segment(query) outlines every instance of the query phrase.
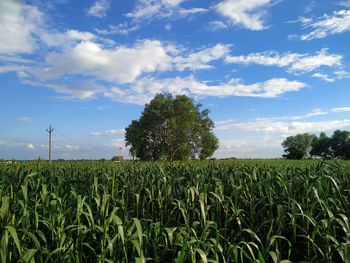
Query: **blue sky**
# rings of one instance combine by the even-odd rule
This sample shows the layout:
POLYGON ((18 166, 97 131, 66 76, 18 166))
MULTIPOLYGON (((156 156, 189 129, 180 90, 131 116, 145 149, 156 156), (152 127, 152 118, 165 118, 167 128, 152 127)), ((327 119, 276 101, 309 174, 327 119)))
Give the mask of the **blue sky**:
POLYGON ((50 1, 38 0, 26 1, 0 0, 0 80, 2 92, 0 98, 0 158, 32 159, 47 156, 48 146, 48 135, 45 130, 51 123, 54 127, 54 158, 74 159, 87 158, 110 158, 118 153, 128 157, 128 151, 123 140, 125 127, 134 119, 139 117, 144 105, 160 92, 170 92, 174 94, 186 94, 211 111, 211 116, 216 125, 215 132, 221 141, 215 157, 267 158, 280 157, 283 151, 280 143, 288 136, 305 132, 318 134, 321 130, 330 133, 337 129, 350 129, 350 52, 350 0, 333 1, 323 0, 314 1, 268 0, 137 0, 133 1, 111 0, 90 0, 82 1, 54 0, 50 1))

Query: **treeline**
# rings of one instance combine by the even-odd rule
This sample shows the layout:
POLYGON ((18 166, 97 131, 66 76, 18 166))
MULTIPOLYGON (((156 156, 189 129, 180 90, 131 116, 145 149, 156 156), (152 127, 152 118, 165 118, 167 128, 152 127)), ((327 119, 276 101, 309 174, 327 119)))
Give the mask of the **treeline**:
POLYGON ((287 159, 296 159, 315 158, 334 159, 332 158, 343 159, 350 159, 350 132, 346 131, 336 130, 330 138, 326 133, 322 132, 319 136, 312 134, 306 133, 302 134, 298 134, 294 136, 290 136, 286 138, 282 145, 285 149, 285 154, 282 156, 287 159))

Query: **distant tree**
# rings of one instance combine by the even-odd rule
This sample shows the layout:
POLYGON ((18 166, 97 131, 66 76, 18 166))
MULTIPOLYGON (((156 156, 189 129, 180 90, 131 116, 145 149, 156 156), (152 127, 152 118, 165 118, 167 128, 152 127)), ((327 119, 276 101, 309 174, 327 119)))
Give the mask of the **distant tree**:
POLYGON ((345 131, 335 130, 330 140, 330 148, 332 157, 343 159, 345 159, 349 158, 349 152, 348 146, 349 148, 350 133, 349 131, 345 131))
POLYGON ((331 138, 328 137, 326 133, 322 132, 321 132, 319 136, 320 137, 315 137, 312 143, 312 149, 310 153, 311 156, 316 156, 326 158, 330 158, 331 156, 331 138))
POLYGON ((124 157, 120 155, 116 156, 113 156, 111 159, 111 161, 123 161, 124 159, 124 157))
POLYGON ((309 155, 312 148, 312 144, 316 136, 311 134, 305 133, 303 134, 299 134, 295 136, 288 136, 282 144, 282 146, 286 149, 284 150, 286 154, 283 155, 284 158, 289 159, 300 159, 307 158, 309 155))
POLYGON ((196 158, 205 159, 211 156, 218 147, 218 140, 212 131, 214 127, 214 123, 209 117, 209 110, 200 111, 201 104, 195 105, 191 99, 184 95, 179 95, 174 98, 171 94, 158 94, 150 103, 145 105, 145 108, 139 120, 133 120, 131 124, 126 128, 125 140, 127 146, 130 146, 130 151, 131 155, 142 160, 185 160, 191 158, 196 158))

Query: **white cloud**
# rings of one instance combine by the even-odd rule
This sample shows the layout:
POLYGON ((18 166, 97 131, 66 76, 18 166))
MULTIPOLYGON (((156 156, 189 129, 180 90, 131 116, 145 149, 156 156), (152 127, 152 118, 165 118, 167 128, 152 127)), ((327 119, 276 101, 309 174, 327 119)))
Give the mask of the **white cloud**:
POLYGON ((329 113, 318 108, 315 109, 311 110, 312 111, 308 113, 303 115, 285 116, 272 117, 266 118, 258 118, 255 120, 260 121, 272 121, 291 120, 300 120, 315 117, 319 116, 326 115, 329 113))
POLYGON ((225 29, 228 28, 228 25, 222 21, 214 20, 216 21, 210 21, 208 24, 209 27, 207 28, 210 30, 216 31, 221 29, 225 29))
POLYGON ((123 129, 108 129, 110 130, 99 131, 95 131, 91 132, 91 135, 94 136, 102 136, 119 135, 123 135, 125 134, 125 130, 123 129))
POLYGON ((80 149, 80 146, 76 145, 72 145, 68 144, 64 146, 66 147, 65 148, 69 150, 76 150, 80 149))
POLYGON ((164 27, 165 30, 170 31, 172 29, 172 25, 170 24, 166 24, 164 27))
POLYGON ((336 11, 331 15, 325 15, 316 19, 308 19, 300 24, 305 28, 309 28, 313 29, 311 32, 300 36, 299 38, 304 41, 316 39, 321 39, 329 36, 330 35, 338 34, 350 31, 350 10, 339 10, 341 11, 336 11))
POLYGON ((106 147, 119 148, 125 148, 125 140, 123 139, 113 139, 109 144, 105 144, 106 147))
POLYGON ((177 11, 180 16, 187 16, 196 14, 203 13, 207 12, 207 9, 203 8, 191 8, 187 9, 181 8, 179 9, 177 10, 179 11, 177 11))
POLYGON ((43 30, 38 34, 40 34, 40 38, 45 44, 49 46, 60 47, 64 46, 65 47, 69 47, 73 45, 82 41, 89 41, 95 39, 96 39, 96 37, 93 33, 80 31, 71 29, 64 32, 52 32, 43 30))
POLYGON ((60 94, 62 94, 61 99, 76 99, 85 100, 95 98, 100 95, 107 91, 107 88, 97 84, 92 81, 80 81, 73 83, 63 83, 59 81, 55 82, 45 82, 26 80, 25 79, 21 82, 34 86, 40 86, 45 87, 51 89, 60 94))
POLYGON ((127 17, 133 18, 136 21, 159 18, 165 18, 173 16, 186 16, 205 12, 208 10, 201 8, 193 8, 185 9, 180 7, 180 4, 186 0, 138 0, 135 9, 131 12, 127 14, 127 17))
POLYGON ((43 21, 43 14, 35 7, 31 5, 23 4, 22 2, 15 0, 0 0, 0 53, 29 53, 33 52, 36 48, 36 42, 35 35, 38 28, 43 21))
POLYGON ((215 46, 205 49, 195 53, 192 53, 185 57, 181 56, 175 57, 174 60, 173 59, 176 69, 182 71, 186 69, 192 69, 196 70, 201 69, 209 69, 212 67, 211 66, 207 64, 212 61, 220 59, 227 56, 229 54, 230 50, 230 45, 218 44, 215 45, 215 46))
POLYGON ((23 122, 32 122, 32 118, 28 116, 22 116, 17 119, 23 122))
POLYGON ((109 25, 108 29, 95 29, 95 30, 98 34, 105 35, 111 35, 116 34, 123 35, 127 35, 130 33, 138 30, 140 26, 137 24, 130 24, 126 22, 116 25, 109 25))
POLYGON ((350 112, 350 107, 337 107, 339 108, 335 108, 331 109, 332 112, 339 113, 346 112, 350 112))
POLYGON ((110 130, 106 130, 105 132, 106 134, 119 135, 123 135, 125 134, 125 130, 123 129, 112 129, 110 130))
POLYGON ((264 19, 266 15, 268 8, 272 5, 278 1, 272 0, 222 0, 215 8, 221 15, 228 18, 231 24, 241 26, 248 29, 253 30, 262 30, 266 28, 264 24, 264 19))
POLYGON ((110 3, 109 0, 96 0, 92 6, 91 6, 87 12, 88 15, 97 17, 101 18, 106 16, 106 13, 110 7, 110 3))
POLYGON ((308 132, 315 133, 325 131, 333 131, 337 129, 350 129, 350 119, 315 121, 304 121, 307 119, 319 116, 327 115, 333 113, 337 113, 350 112, 350 107, 340 107, 338 108, 333 108, 328 111, 324 111, 318 108, 314 109, 308 113, 303 115, 285 116, 262 118, 257 118, 253 121, 241 122, 232 119, 215 122, 216 129, 217 131, 250 132, 258 132, 267 134, 271 133, 275 134, 279 134, 285 137, 286 136, 295 134, 308 132))
POLYGON ((247 64, 256 64, 268 66, 275 66, 285 68, 287 68, 288 72, 295 73, 304 73, 313 71, 322 67, 329 67, 331 68, 336 67, 338 68, 342 66, 342 61, 343 57, 341 55, 328 53, 328 49, 322 49, 315 54, 311 54, 289 53, 289 52, 281 54, 275 51, 270 51, 239 56, 229 56, 225 59, 227 63, 247 64))
POLYGON ((35 150, 33 149, 35 148, 33 144, 27 144, 27 148, 31 150, 35 150))
POLYGON ((28 64, 33 64, 33 61, 29 59, 22 58, 21 56, 8 54, 0 54, 0 61, 8 63, 28 64))
POLYGON ((196 52, 191 52, 187 53, 180 48, 157 40, 145 40, 137 42, 132 47, 116 46, 112 48, 107 48, 103 45, 90 41, 82 41, 76 44, 72 47, 65 48, 62 52, 52 52, 47 55, 46 60, 46 65, 38 69, 31 70, 31 73, 41 80, 56 79, 66 76, 80 75, 110 82, 116 84, 131 83, 144 74, 151 73, 178 70, 178 71, 189 70, 200 70, 213 68, 210 62, 226 57, 229 53, 230 49, 230 45, 219 44, 196 52))
POLYGON ((101 136, 102 134, 103 133, 98 131, 95 131, 91 132, 91 135, 94 136, 101 136))
POLYGON ((154 97, 158 93, 169 92, 175 95, 182 94, 197 98, 212 96, 218 97, 235 96, 242 96, 268 98, 273 98, 288 92, 297 91, 306 87, 306 84, 296 81, 290 81, 286 79, 279 79, 277 78, 248 85, 243 84, 240 80, 235 79, 228 82, 217 85, 209 85, 206 83, 198 81, 192 77, 184 78, 177 77, 175 78, 157 79, 149 78, 145 78, 135 81, 129 89, 114 87, 104 95, 119 102, 129 103, 144 104, 154 97))
POLYGON ((334 73, 338 79, 350 78, 350 73, 344 70, 338 70, 340 71, 335 71, 334 73))
POLYGON ((170 64, 171 60, 167 53, 167 47, 162 44, 162 42, 153 40, 146 40, 138 42, 131 48, 120 46, 113 48, 106 48, 92 41, 85 41, 78 44, 72 48, 59 53, 53 52, 46 57, 47 67, 43 68, 37 72, 37 76, 41 78, 57 78, 66 75, 70 75, 79 74, 118 83, 125 83, 132 82, 142 74, 151 72, 168 70, 171 66, 170 64))
POLYGON ((345 119, 341 120, 322 121, 308 122, 296 122, 294 121, 290 122, 284 121, 262 120, 258 120, 250 122, 236 122, 216 123, 216 130, 230 130, 235 131, 254 132, 275 133, 279 133, 287 136, 288 135, 310 132, 332 131, 338 129, 346 129, 350 128, 350 119, 345 119))
POLYGON ((314 74, 311 76, 318 78, 319 78, 325 81, 330 82, 334 82, 335 80, 336 79, 332 78, 326 74, 320 73, 318 72, 314 74))
POLYGON ((345 0, 347 1, 343 1, 339 2, 339 5, 345 7, 350 7, 350 0, 345 0))
POLYGON ((25 65, 13 64, 9 64, 7 65, 0 65, 0 74, 5 73, 12 72, 16 72, 20 74, 26 74, 25 72, 31 69, 31 67, 25 65))
POLYGON ((227 139, 219 139, 219 149, 215 152, 214 157, 219 158, 235 157, 240 158, 259 158, 270 157, 268 158, 280 157, 282 153, 281 143, 283 140, 283 138, 278 138, 265 135, 259 137, 255 136, 254 138, 227 139))

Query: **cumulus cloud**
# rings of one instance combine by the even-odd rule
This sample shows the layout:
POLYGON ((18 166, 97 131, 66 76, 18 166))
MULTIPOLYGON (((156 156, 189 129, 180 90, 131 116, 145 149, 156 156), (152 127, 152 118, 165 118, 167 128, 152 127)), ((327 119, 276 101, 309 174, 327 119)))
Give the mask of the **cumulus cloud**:
POLYGON ((288 80, 283 78, 276 78, 248 85, 243 84, 241 80, 234 79, 226 83, 215 85, 209 85, 206 83, 198 81, 192 77, 184 78, 177 77, 175 78, 167 78, 163 79, 145 78, 135 81, 129 89, 115 87, 105 93, 105 96, 118 101, 129 103, 143 104, 149 101, 156 93, 169 92, 176 95, 179 94, 183 94, 198 98, 211 96, 216 97, 241 96, 267 98, 273 98, 288 92, 297 91, 308 86, 301 82, 288 80))
POLYGON ((52 52, 47 55, 46 60, 46 65, 33 72, 38 78, 43 80, 52 79, 57 79, 61 77, 71 75, 80 75, 110 82, 116 84, 130 83, 134 81, 144 74, 151 73, 178 70, 178 71, 189 70, 200 70, 209 69, 213 67, 210 63, 216 60, 222 59, 228 55, 230 50, 230 45, 218 44, 208 48, 195 52, 186 52, 175 46, 156 40, 144 40, 136 43, 132 47, 120 46, 116 46, 112 48, 108 48, 93 41, 82 41, 69 48, 64 49, 62 52, 52 52))
POLYGON ((267 12, 266 10, 272 5, 278 2, 274 0, 223 0, 215 6, 216 11, 224 17, 228 18, 229 22, 233 25, 241 26, 247 29, 254 30, 256 31, 265 29, 264 20, 267 12))
POLYGON ((97 38, 93 33, 81 31, 71 29, 64 32, 53 31, 47 31, 43 30, 39 33, 40 35, 40 39, 47 45, 53 47, 69 47, 73 45, 82 41, 89 41, 97 38))
POLYGON ((163 71, 169 69, 170 65, 170 58, 167 53, 167 47, 163 45, 160 41, 151 40, 139 41, 132 47, 119 46, 114 48, 106 48, 92 41, 82 41, 72 48, 65 50, 61 53, 53 52, 47 55, 46 59, 47 67, 43 68, 36 73, 40 78, 57 78, 64 75, 70 75, 79 74, 119 83, 125 83, 132 82, 143 73, 148 73, 158 71, 163 71))
POLYGON ((17 72, 20 75, 26 76, 26 71, 28 71, 32 69, 29 65, 10 64, 6 64, 6 62, 5 61, 4 65, 0 65, 0 74, 5 73, 13 72, 17 72))
POLYGON ((350 31, 350 10, 339 10, 341 11, 336 11, 331 15, 326 14, 321 17, 314 19, 309 18, 301 21, 301 25, 306 29, 312 28, 312 31, 306 34, 304 34, 297 38, 302 39, 300 40, 306 41, 325 38, 331 35, 338 34, 350 31))
POLYGON ((345 7, 350 7, 350 0, 345 0, 347 1, 343 1, 339 2, 339 5, 345 7))
POLYGON ((322 67, 336 68, 340 68, 342 66, 342 62, 343 56, 336 54, 332 54, 328 52, 328 49, 322 49, 315 54, 311 54, 305 53, 303 54, 286 52, 288 53, 281 53, 274 51, 270 51, 239 56, 229 56, 225 59, 227 63, 245 64, 247 65, 251 64, 255 64, 267 66, 275 66, 283 68, 286 68, 288 72, 295 73, 305 73, 313 71, 322 67))
POLYGON ((214 157, 219 158, 226 158, 231 156, 241 158, 267 158, 280 157, 282 153, 281 143, 283 140, 283 138, 276 137, 272 137, 267 135, 257 137, 256 135, 254 138, 226 139, 219 140, 219 149, 215 152, 214 157))
POLYGON ((268 133, 278 134, 286 136, 295 134, 308 132, 315 133, 323 131, 333 131, 337 129, 348 129, 350 126, 350 119, 315 121, 305 121, 308 119, 322 116, 330 114, 350 112, 350 107, 339 107, 337 108, 333 108, 328 111, 325 111, 318 108, 314 109, 303 115, 283 116, 271 117, 257 118, 253 121, 241 122, 232 119, 215 122, 216 130, 221 131, 233 131, 256 132, 270 134, 268 133))
POLYGON ((106 13, 110 7, 110 3, 109 0, 96 0, 92 6, 91 6, 87 12, 88 15, 96 17, 101 18, 106 16, 106 13))
POLYGON ((300 133, 316 133, 324 131, 333 131, 339 129, 350 129, 350 120, 348 119, 313 121, 305 121, 308 119, 334 113, 350 112, 350 107, 340 107, 338 108, 333 108, 328 111, 324 111, 317 108, 303 115, 285 116, 262 118, 257 118, 253 121, 239 122, 235 120, 224 120, 215 122, 216 130, 218 131, 251 132, 263 134, 270 134, 276 138, 280 134, 281 138, 300 133))
POLYGON ((15 0, 2 0, 0 3, 0 53, 32 53, 37 47, 35 34, 43 21, 44 15, 38 8, 28 4, 23 4, 22 2, 15 0))
POLYGON ((261 120, 258 120, 250 122, 236 122, 216 123, 216 130, 226 130, 250 132, 278 133, 285 135, 291 135, 300 133, 313 132, 330 131, 338 129, 350 129, 350 119, 344 119, 342 120, 320 121, 309 122, 303 121, 293 121, 289 122, 285 121, 261 120))

